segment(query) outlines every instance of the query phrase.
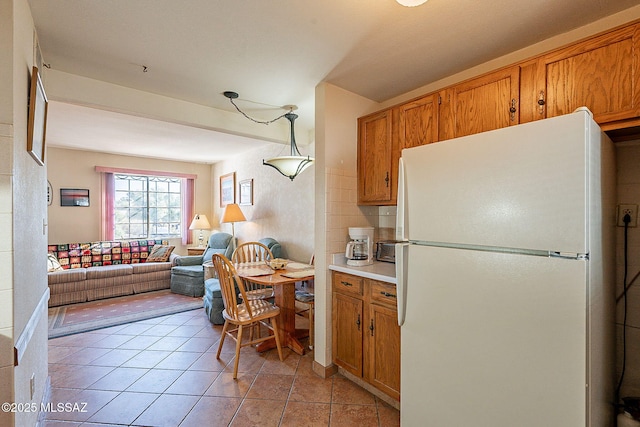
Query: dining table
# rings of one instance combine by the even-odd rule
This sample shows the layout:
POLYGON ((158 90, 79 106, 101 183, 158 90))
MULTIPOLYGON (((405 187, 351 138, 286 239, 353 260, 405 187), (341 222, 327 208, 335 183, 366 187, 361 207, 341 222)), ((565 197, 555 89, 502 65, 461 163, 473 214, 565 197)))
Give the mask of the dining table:
MULTIPOLYGON (((273 287, 274 293, 274 304, 280 308, 280 313, 278 324, 282 344, 288 347, 298 354, 303 355, 305 350, 299 339, 308 336, 308 329, 296 329, 295 322, 296 313, 295 300, 296 283, 313 280, 315 274, 313 265, 288 260, 286 266, 281 269, 273 269, 264 262, 258 262, 238 263, 234 265, 239 277, 243 279, 260 285, 273 287)), ((275 343, 272 339, 261 343, 256 347, 259 352, 265 351, 275 347, 275 343)))

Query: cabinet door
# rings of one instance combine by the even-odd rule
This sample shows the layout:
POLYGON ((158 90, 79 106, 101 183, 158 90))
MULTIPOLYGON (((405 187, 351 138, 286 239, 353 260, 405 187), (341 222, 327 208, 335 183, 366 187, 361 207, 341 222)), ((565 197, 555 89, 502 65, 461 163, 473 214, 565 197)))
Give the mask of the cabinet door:
POLYGON ((390 109, 358 119, 358 204, 370 204, 375 205, 391 202, 391 183, 396 180, 392 175, 391 165, 392 161, 392 114, 390 109))
POLYGON ((437 141, 438 136, 437 109, 437 94, 434 94, 409 102, 398 107, 399 113, 398 128, 399 148, 402 149, 428 144, 437 141))
POLYGON ((400 390, 400 328, 397 322, 397 310, 377 305, 372 303, 369 307, 369 321, 367 334, 368 348, 368 362, 367 381, 390 396, 399 400, 400 390))
POLYGON ((363 301, 360 299, 334 292, 333 297, 333 308, 332 317, 333 331, 332 344, 333 359, 336 364, 352 374, 362 378, 363 374, 363 330, 364 326, 363 307, 363 301))
POLYGON ((640 114, 640 91, 638 86, 640 79, 638 62, 639 24, 615 31, 544 56, 542 62, 545 78, 544 87, 540 90, 545 90, 546 98, 546 118, 571 113, 578 107, 585 106, 591 110, 599 124, 635 117, 640 114))
POLYGON ((469 135, 514 125, 519 123, 519 67, 515 66, 486 75, 460 84, 441 92, 442 100, 439 129, 439 140, 447 139, 469 135))

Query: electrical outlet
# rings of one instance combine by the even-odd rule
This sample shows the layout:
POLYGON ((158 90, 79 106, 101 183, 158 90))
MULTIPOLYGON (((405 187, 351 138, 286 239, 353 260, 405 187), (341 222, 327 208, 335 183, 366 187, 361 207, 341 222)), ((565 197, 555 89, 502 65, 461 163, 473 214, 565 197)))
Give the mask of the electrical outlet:
POLYGON ((617 224, 620 228, 625 226, 624 219, 625 214, 630 214, 631 220, 628 225, 628 227, 637 227, 637 222, 638 204, 620 204, 617 208, 617 224))

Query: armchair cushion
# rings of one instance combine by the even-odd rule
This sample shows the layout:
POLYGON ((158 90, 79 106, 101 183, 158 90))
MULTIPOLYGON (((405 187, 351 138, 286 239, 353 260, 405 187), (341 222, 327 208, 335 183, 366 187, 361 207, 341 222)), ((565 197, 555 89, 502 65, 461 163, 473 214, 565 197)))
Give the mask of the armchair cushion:
POLYGON ((178 266, 185 266, 202 265, 203 263, 203 256, 201 255, 190 255, 186 256, 179 256, 175 261, 175 265, 178 266))
POLYGON ((269 237, 258 240, 258 241, 266 246, 270 249, 272 253, 274 258, 286 258, 284 251, 280 243, 276 240, 272 238, 269 237))

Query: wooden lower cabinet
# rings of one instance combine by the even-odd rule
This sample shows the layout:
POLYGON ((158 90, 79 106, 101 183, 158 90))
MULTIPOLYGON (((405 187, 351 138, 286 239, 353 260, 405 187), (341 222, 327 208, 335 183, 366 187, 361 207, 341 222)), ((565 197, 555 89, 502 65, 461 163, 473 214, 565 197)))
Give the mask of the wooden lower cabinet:
POLYGON ((333 328, 333 362, 348 372, 364 380, 394 399, 399 400, 400 392, 400 328, 397 323, 396 292, 396 285, 333 271, 333 310, 332 314, 333 328))

